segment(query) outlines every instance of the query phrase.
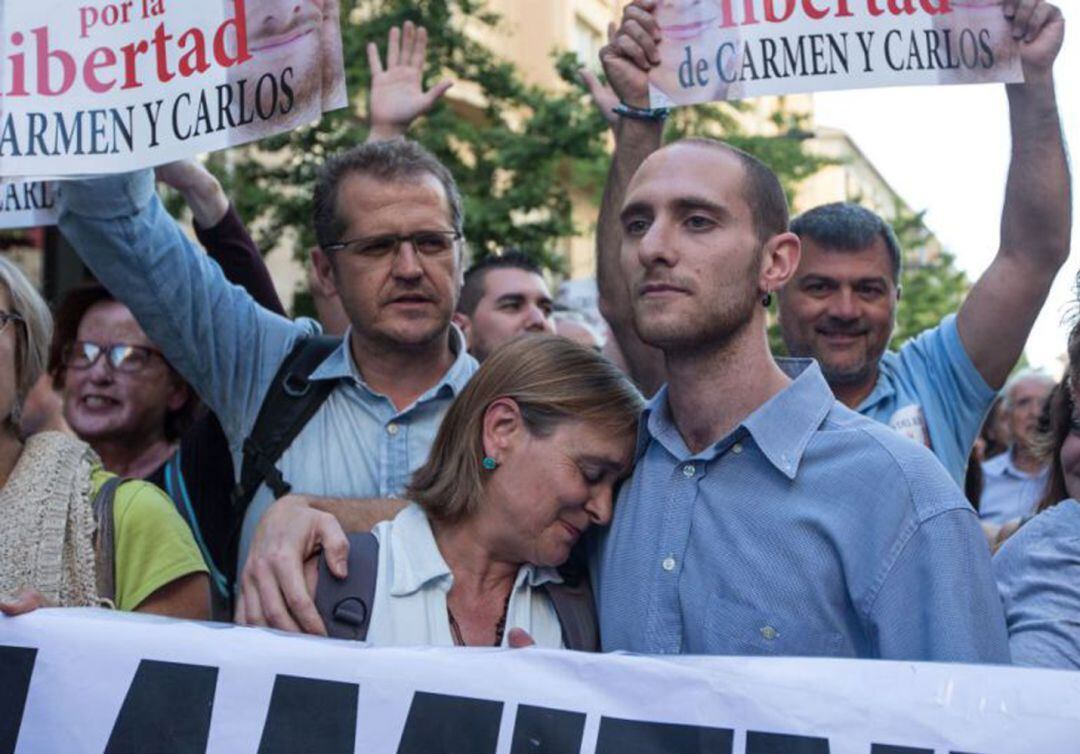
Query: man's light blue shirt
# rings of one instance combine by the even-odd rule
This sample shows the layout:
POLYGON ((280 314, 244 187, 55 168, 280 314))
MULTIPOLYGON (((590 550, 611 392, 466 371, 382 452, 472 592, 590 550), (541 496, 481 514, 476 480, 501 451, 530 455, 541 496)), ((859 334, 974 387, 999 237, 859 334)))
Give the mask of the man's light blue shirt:
POLYGON ((879 363, 879 375, 873 391, 856 409, 859 413, 891 427, 931 449, 959 487, 963 487, 971 449, 996 394, 978 371, 964 348, 957 330, 955 315, 949 315, 936 327, 923 332, 903 345, 899 350, 886 352, 879 363))
POLYGON ((1033 514, 1035 506, 1045 490, 1049 476, 1049 465, 1032 475, 1016 467, 1013 461, 1013 448, 982 463, 983 479, 983 490, 980 498, 978 515, 982 521, 1000 526, 1007 522, 1033 514))
POLYGON ((992 561, 1004 605, 1012 655, 1015 665, 1080 670, 1080 503, 1069 498, 1037 515, 1006 541, 992 561))
MULTIPOLYGON (((311 320, 291 321, 263 309, 241 288, 228 283, 219 267, 189 239, 164 209, 156 194, 152 170, 62 184, 58 200, 61 230, 96 277, 130 309, 146 333, 219 418, 229 440, 237 475, 241 471, 242 443, 252 429, 264 397, 280 365, 299 338, 318 333, 319 325, 311 320)), ((372 391, 364 382, 346 340, 312 373, 313 380, 335 380, 338 386, 281 457, 278 467, 297 493, 350 498, 401 496, 412 472, 425 461, 448 406, 478 367, 466 350, 459 331, 450 330, 457 358, 442 379, 410 406, 400 412, 387 397, 372 391)), ((270 489, 263 484, 249 507, 243 526, 239 562, 242 566, 257 521, 274 499, 270 489)))
POLYGON ((783 365, 795 381, 754 412, 726 437, 698 453, 690 453, 670 415, 665 386, 648 404, 639 431, 637 465, 621 489, 612 526, 600 542, 597 577, 603 649, 653 653, 794 655, 1006 663, 1009 657, 1003 612, 991 571, 989 551, 972 508, 930 451, 839 405, 815 362, 795 359, 783 365))

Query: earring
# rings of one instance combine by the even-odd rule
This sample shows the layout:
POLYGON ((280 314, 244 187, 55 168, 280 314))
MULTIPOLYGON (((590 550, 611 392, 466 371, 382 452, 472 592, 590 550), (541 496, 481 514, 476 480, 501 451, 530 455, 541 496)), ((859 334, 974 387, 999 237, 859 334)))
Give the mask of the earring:
POLYGON ((492 471, 496 469, 499 464, 495 459, 489 456, 485 456, 482 461, 482 465, 484 469, 488 471, 492 471))
POLYGON ((763 307, 767 308, 771 305, 772 301, 772 291, 766 293, 762 300, 763 307))

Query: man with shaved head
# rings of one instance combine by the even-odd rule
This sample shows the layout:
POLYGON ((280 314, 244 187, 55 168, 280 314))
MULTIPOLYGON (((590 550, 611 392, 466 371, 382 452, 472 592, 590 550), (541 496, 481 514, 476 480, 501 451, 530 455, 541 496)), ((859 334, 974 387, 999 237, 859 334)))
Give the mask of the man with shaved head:
POLYGON ((796 273, 801 241, 789 230, 786 200, 775 174, 757 159, 721 142, 693 139, 659 148, 659 131, 647 110, 648 61, 655 59, 655 1, 639 0, 627 9, 622 27, 601 55, 609 81, 629 110, 616 123, 617 148, 599 219, 598 272, 602 309, 631 359, 656 359, 651 367, 667 379, 642 414, 634 473, 622 486, 613 524, 598 545, 596 577, 604 649, 654 653, 829 656, 972 662, 1008 662, 1009 656, 1002 610, 991 573, 988 550, 972 509, 929 450, 838 404, 818 365, 810 359, 777 362, 768 350, 766 303, 796 273))

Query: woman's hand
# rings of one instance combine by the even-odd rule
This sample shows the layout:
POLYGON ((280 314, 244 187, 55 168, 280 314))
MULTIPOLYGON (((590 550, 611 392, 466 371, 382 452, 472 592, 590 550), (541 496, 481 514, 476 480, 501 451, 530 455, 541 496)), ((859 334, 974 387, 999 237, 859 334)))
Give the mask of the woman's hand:
POLYGON ((0 598, 0 613, 10 616, 16 616, 31 612, 41 607, 47 607, 48 603, 44 596, 35 589, 25 589, 11 599, 0 598))

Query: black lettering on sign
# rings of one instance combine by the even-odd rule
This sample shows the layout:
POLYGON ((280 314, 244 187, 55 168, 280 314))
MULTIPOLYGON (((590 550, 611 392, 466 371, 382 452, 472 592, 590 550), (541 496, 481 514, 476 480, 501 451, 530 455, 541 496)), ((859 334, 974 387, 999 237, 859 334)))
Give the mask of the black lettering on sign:
POLYGON ((207 745, 218 671, 216 667, 146 660, 142 660, 139 665, 113 728, 104 754, 123 754, 152 751, 156 754, 204 754, 207 745))
POLYGON ((871 754, 934 754, 933 749, 927 749, 874 743, 876 744, 872 744, 871 754))
POLYGON ((285 675, 278 675, 275 681, 258 751, 261 754, 288 754, 304 752, 318 752, 328 754, 352 754, 355 743, 359 685, 285 675))
POLYGON ((12 754, 15 750, 29 689, 30 682, 37 652, 35 648, 0 646, 0 754, 12 754))
POLYGON ((580 751, 586 719, 586 714, 533 706, 519 705, 517 712, 510 754, 562 754, 580 751))
POLYGON ((828 739, 766 732, 748 731, 747 735, 746 754, 830 754, 828 739))
POLYGON ((596 754, 731 754, 734 735, 732 730, 697 726, 618 719, 603 717, 600 724, 596 754))
POLYGON ((398 754, 494 754, 497 744, 503 704, 499 702, 421 692, 416 692, 413 698, 399 745, 397 750, 398 754))

